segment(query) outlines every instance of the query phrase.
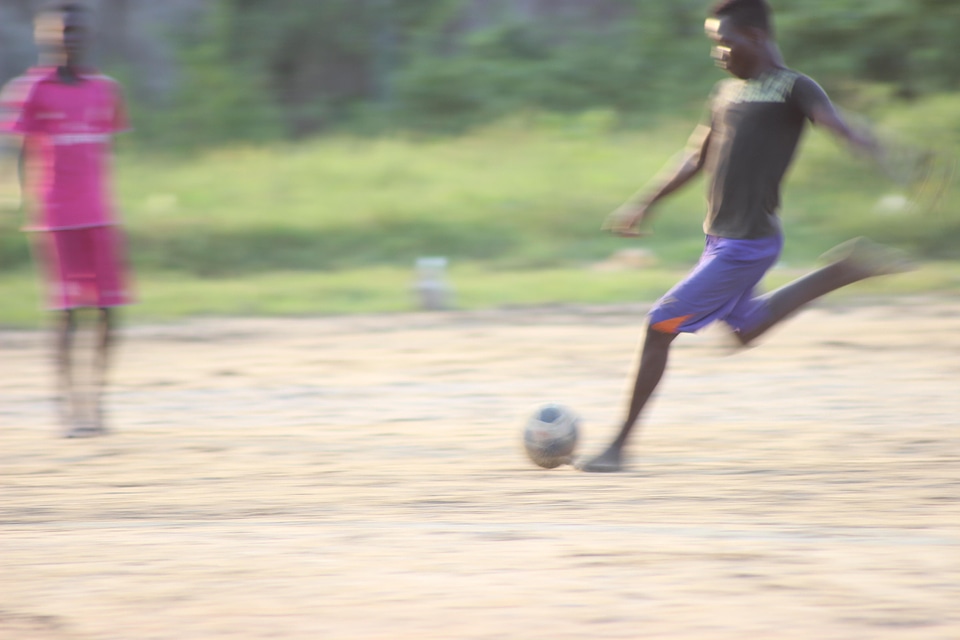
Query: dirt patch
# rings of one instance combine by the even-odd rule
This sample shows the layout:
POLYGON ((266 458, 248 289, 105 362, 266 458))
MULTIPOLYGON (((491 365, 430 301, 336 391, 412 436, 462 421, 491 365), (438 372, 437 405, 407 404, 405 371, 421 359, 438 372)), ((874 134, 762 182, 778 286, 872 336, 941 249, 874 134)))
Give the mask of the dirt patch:
POLYGON ((610 476, 534 468, 523 456, 518 434, 528 412, 539 402, 564 401, 582 414, 586 428, 580 452, 596 451, 612 433, 620 413, 645 310, 643 305, 305 319, 208 320, 127 328, 110 398, 113 437, 76 441, 55 439, 46 334, 0 331, 0 639, 114 639, 321 638, 370 639, 603 638, 954 639, 960 634, 960 301, 916 298, 862 306, 824 307, 803 313, 758 347, 732 356, 719 331, 678 339, 666 378, 633 449, 629 472, 610 476))

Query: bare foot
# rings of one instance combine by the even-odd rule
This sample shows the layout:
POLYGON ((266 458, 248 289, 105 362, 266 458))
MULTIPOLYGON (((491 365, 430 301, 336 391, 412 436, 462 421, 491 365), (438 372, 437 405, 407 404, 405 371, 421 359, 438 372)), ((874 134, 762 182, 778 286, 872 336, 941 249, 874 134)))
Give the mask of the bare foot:
POLYGON ((102 407, 97 402, 91 411, 81 411, 78 400, 74 397, 67 401, 62 401, 61 408, 62 437, 71 439, 82 438, 88 438, 107 435, 108 431, 105 426, 102 407))
POLYGON ((578 460, 575 465, 577 469, 585 472, 604 473, 618 472, 622 470, 622 449, 615 447, 610 447, 603 453, 595 457, 583 460, 578 460))
POLYGON ((96 430, 97 434, 102 436, 111 434, 111 430, 106 425, 106 421, 104 409, 101 401, 99 398, 95 401, 92 415, 92 427, 96 430))
POLYGON ((858 237, 841 244, 823 254, 820 259, 833 263, 843 264, 854 270, 863 279, 883 275, 889 275, 911 271, 916 269, 916 265, 901 251, 875 243, 864 237, 858 237))
POLYGON ((72 439, 97 437, 103 434, 99 427, 91 423, 77 421, 66 428, 63 434, 63 437, 72 439))

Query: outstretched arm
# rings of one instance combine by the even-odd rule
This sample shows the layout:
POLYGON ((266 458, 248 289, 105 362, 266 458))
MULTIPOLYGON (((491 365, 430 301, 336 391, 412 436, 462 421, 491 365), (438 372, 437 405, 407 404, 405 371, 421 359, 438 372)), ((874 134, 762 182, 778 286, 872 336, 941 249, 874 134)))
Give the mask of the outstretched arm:
POLYGON ((702 170, 711 134, 711 128, 706 125, 699 125, 690 138, 687 147, 678 157, 677 161, 663 171, 646 187, 632 197, 606 218, 603 228, 618 235, 630 237, 642 235, 639 227, 649 217, 650 211, 659 201, 683 187, 702 170))
POLYGON ((873 157, 881 151, 878 142, 867 130, 854 128, 844 119, 832 103, 828 100, 813 107, 810 119, 817 126, 825 128, 838 138, 852 146, 857 151, 865 153, 873 157))
POLYGON ((34 125, 33 110, 28 114, 30 91, 30 83, 18 77, 0 89, 0 208, 14 209, 22 205, 21 200, 25 191, 24 186, 25 157, 26 145, 22 135, 34 125))
POLYGON ((794 96, 804 115, 816 126, 824 128, 840 140, 848 144, 857 152, 876 158, 881 152, 880 146, 875 138, 866 127, 854 127, 839 112, 826 93, 818 84, 808 77, 801 77, 794 88, 794 96))

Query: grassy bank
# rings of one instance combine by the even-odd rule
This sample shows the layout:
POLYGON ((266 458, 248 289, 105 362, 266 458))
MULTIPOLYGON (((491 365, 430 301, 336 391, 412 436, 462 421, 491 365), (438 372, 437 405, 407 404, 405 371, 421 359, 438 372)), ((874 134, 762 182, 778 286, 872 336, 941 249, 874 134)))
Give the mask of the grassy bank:
MULTIPOLYGON (((332 270, 408 264, 419 255, 445 255, 456 261, 479 261, 505 268, 554 268, 604 257, 625 244, 597 231, 605 215, 649 180, 685 143, 696 116, 652 123, 643 130, 619 130, 609 115, 599 111, 574 118, 523 117, 461 137, 428 139, 399 136, 380 139, 326 138, 295 144, 220 149, 194 157, 159 157, 120 152, 116 188, 132 240, 134 259, 140 268, 205 276, 230 276, 280 270, 332 270)), ((785 260, 804 263, 850 235, 866 234, 932 258, 959 258, 960 216, 919 216, 906 211, 876 209, 884 196, 897 195, 898 188, 866 162, 855 158, 816 131, 806 141, 785 190, 783 216, 790 240, 785 260)), ((700 247, 699 228, 704 206, 703 185, 698 183, 664 203, 653 226, 657 235, 646 244, 665 265, 682 265, 695 257, 700 247)), ((884 117, 919 141, 932 138, 960 150, 960 97, 900 108, 884 117)), ((15 231, 16 216, 9 212, 0 223, 0 268, 20 268, 30 263, 26 245, 15 231)), ((943 204, 946 212, 960 209, 955 193, 943 204)))
MULTIPOLYGON (((594 112, 575 117, 527 116, 458 137, 325 138, 296 144, 221 149, 190 157, 145 156, 121 149, 117 161, 117 192, 129 233, 143 301, 134 313, 137 317, 161 319, 201 313, 220 314, 339 313, 409 309, 413 261, 420 255, 444 255, 451 261, 460 306, 468 307, 555 302, 608 302, 653 299, 696 259, 702 246, 703 184, 699 182, 662 204, 653 225, 654 236, 639 241, 614 238, 598 230, 606 214, 650 179, 684 144, 696 121, 695 114, 651 123, 642 130, 620 130, 607 112, 594 112), (585 267, 621 250, 640 247, 651 255, 652 271, 601 274, 585 267)), ((960 258, 960 200, 951 192, 935 215, 882 205, 900 190, 867 162, 853 157, 817 131, 807 137, 784 193, 783 217, 789 239, 782 261, 789 268, 805 267, 827 248, 856 234, 903 248, 928 261, 960 258)), ((1 323, 32 324, 38 315, 29 254, 15 211, 0 217, 1 323)), ((960 150, 960 97, 946 96, 880 113, 884 126, 918 142, 960 150)), ((900 280, 922 291, 955 286, 950 266, 939 265, 926 275, 900 280)))

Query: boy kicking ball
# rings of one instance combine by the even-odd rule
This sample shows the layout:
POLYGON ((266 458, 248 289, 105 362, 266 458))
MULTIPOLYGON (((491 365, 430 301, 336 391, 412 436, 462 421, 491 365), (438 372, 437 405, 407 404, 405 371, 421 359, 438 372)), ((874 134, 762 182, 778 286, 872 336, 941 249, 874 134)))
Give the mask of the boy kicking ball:
POLYGON ((665 370, 671 344, 680 333, 695 332, 716 321, 728 324, 739 344, 746 345, 813 300, 839 288, 867 278, 906 270, 906 264, 888 251, 861 238, 837 248, 828 258, 831 264, 762 297, 754 290, 767 272, 777 261, 784 243, 779 217, 780 187, 807 121, 826 129, 857 150, 876 158, 881 152, 874 140, 849 127, 821 87, 809 77, 786 67, 773 37, 770 8, 765 0, 725 0, 716 5, 704 28, 714 44, 712 55, 718 65, 734 77, 718 84, 710 100, 710 117, 691 137, 689 147, 674 170, 611 215, 605 227, 622 236, 642 236, 641 225, 649 219, 652 207, 703 171, 708 175, 708 210, 704 228, 707 243, 697 267, 651 309, 638 371, 626 417, 617 435, 602 454, 576 462, 581 471, 610 472, 621 470, 626 442, 665 370))

